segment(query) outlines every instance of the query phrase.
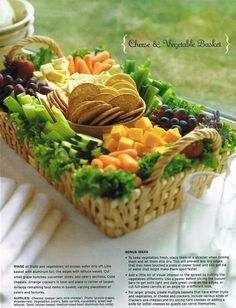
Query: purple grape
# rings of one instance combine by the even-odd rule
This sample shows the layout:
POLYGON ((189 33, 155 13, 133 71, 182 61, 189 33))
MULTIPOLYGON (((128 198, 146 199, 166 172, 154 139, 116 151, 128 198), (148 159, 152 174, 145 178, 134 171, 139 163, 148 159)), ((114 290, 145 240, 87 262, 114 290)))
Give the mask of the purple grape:
POLYGON ((159 110, 155 108, 155 109, 152 110, 152 114, 154 115, 158 115, 159 111, 159 110))
POLYGON ((30 82, 32 83, 27 84, 27 87, 34 90, 34 91, 38 91, 36 90, 38 89, 37 84, 30 82))
POLYGON ((179 119, 175 118, 172 118, 170 121, 171 125, 179 125, 179 121, 180 123, 179 119))
POLYGON ((22 85, 24 84, 24 82, 21 78, 17 78, 15 81, 15 85, 19 84, 22 85))
POLYGON ((179 124, 182 129, 182 131, 186 130, 186 129, 188 125, 188 124, 185 120, 181 120, 180 119, 179 124))
POLYGON ((26 91, 26 93, 30 95, 31 96, 35 96, 35 91, 31 88, 27 88, 26 91))
POLYGON ((152 114, 152 116, 151 114, 149 118, 151 122, 156 123, 158 122, 158 116, 154 114, 152 114))
POLYGON ((28 81, 28 83, 32 83, 36 84, 37 82, 37 78, 35 77, 31 77, 28 81))
POLYGON ((176 111, 174 113, 173 117, 178 118, 180 120, 185 120, 188 116, 188 114, 186 110, 182 108, 181 108, 176 111))
POLYGON ((50 87, 46 86, 42 86, 39 91, 40 93, 45 95, 52 91, 52 89, 50 87))
POLYGON ((198 122, 196 118, 190 118, 188 121, 188 127, 191 131, 192 130, 198 125, 198 122))
POLYGON ((173 118, 173 114, 174 114, 172 109, 166 109, 163 114, 163 116, 169 118, 169 119, 173 118))
POLYGON ((15 84, 14 91, 15 95, 17 95, 21 93, 25 92, 25 88, 22 86, 24 85, 18 84, 16 86, 15 84))
POLYGON ((14 84, 14 80, 12 76, 10 75, 6 75, 4 78, 4 84, 7 85, 13 85, 14 84))
POLYGON ((159 110, 159 115, 162 116, 163 116, 164 112, 168 109, 169 109, 169 106, 164 104, 164 105, 161 106, 159 110))
POLYGON ((166 117, 162 117, 159 122, 159 125, 164 128, 166 128, 170 127, 170 119, 166 117))
POLYGON ((6 95, 10 95, 14 89, 13 85, 9 85, 11 84, 7 85, 4 87, 4 92, 6 95))
POLYGON ((45 83, 42 82, 38 83, 38 88, 40 92, 41 87, 46 86, 48 86, 48 84, 44 82, 45 83))

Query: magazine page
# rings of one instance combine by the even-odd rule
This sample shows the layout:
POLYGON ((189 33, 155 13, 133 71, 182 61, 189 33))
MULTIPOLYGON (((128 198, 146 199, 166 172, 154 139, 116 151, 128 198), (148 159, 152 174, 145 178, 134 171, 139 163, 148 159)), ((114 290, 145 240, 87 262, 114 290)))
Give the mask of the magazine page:
POLYGON ((197 307, 236 308, 236 126, 234 48, 236 4, 232 1, 119 1, 50 1, 0 0, 0 143, 1 153, 0 176, 0 262, 1 266, 0 306, 4 308, 23 307, 179 307, 197 307))

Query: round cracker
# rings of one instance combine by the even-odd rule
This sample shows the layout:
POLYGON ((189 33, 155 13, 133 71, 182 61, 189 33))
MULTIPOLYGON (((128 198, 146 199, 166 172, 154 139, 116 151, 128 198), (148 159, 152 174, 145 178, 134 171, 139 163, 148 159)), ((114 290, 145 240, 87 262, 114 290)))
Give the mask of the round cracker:
POLYGON ((68 98, 65 94, 63 90, 59 89, 55 89, 57 90, 54 90, 55 95, 66 108, 68 107, 68 98))
POLYGON ((105 111, 106 111, 112 108, 113 107, 109 104, 105 103, 101 103, 101 104, 93 108, 88 110, 82 114, 81 115, 77 121, 78 124, 89 124, 95 117, 99 115, 105 111))
POLYGON ((124 113, 124 111, 120 110, 122 111, 115 112, 117 113, 112 114, 101 121, 96 125, 99 125, 100 126, 109 124, 111 122, 124 113))
POLYGON ((138 89, 135 87, 130 83, 126 81, 118 81, 114 83, 113 82, 112 87, 118 90, 119 92, 119 89, 125 88, 129 88, 134 90, 135 91, 138 89))
POLYGON ((100 100, 106 102, 108 102, 114 97, 116 96, 110 93, 101 93, 94 97, 94 100, 100 100))
POLYGON ((119 95, 119 94, 118 90, 115 89, 111 87, 106 86, 108 87, 106 87, 101 89, 101 93, 106 94, 111 94, 115 96, 119 95))
POLYGON ((87 100, 101 93, 100 87, 92 83, 82 83, 75 87, 69 96, 69 104, 74 101, 75 97, 77 100, 80 99, 80 102, 87 100))
POLYGON ((117 73, 119 74, 115 74, 108 79, 106 83, 106 85, 111 86, 117 81, 124 81, 124 80, 129 82, 131 84, 136 88, 136 84, 134 80, 130 77, 130 75, 123 73, 117 73))
POLYGON ((66 113, 68 106, 65 106, 64 104, 58 96, 56 90, 55 90, 53 91, 52 92, 52 98, 55 99, 53 100, 57 102, 58 106, 60 106, 60 109, 65 111, 66 113))
POLYGON ((121 111, 120 107, 112 107, 111 105, 111 109, 110 109, 105 112, 101 114, 93 120, 90 124, 91 125, 97 125, 97 123, 98 123, 107 117, 119 111, 121 111))
POLYGON ((130 88, 122 88, 118 90, 119 92, 119 94, 132 94, 138 97, 140 97, 138 92, 137 91, 130 88))
POLYGON ((135 110, 133 110, 125 114, 120 116, 117 120, 121 120, 131 117, 133 117, 140 113, 144 110, 144 107, 141 107, 135 110))
POLYGON ((66 113, 67 110, 66 109, 63 105, 63 108, 57 101, 54 96, 53 91, 52 91, 48 94, 47 98, 48 96, 48 100, 51 106, 54 106, 61 110, 63 113, 66 113))
POLYGON ((78 106, 74 108, 74 109, 70 114, 70 118, 68 119, 72 120, 70 121, 76 123, 81 115, 82 114, 87 110, 91 108, 97 107, 96 106, 101 104, 101 102, 97 101, 86 101, 84 102, 78 106))
POLYGON ((121 94, 115 97, 110 101, 109 102, 112 106, 116 106, 120 107, 123 111, 128 112, 129 112, 136 109, 140 107, 141 103, 141 99, 136 96, 132 94, 126 93, 128 94, 121 94))

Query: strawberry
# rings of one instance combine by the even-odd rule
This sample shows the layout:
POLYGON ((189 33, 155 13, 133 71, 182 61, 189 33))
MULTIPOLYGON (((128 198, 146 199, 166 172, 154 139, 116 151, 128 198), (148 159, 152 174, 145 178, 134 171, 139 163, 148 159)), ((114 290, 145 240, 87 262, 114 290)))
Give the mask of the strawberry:
POLYGON ((16 77, 19 78, 20 78, 25 82, 31 77, 33 76, 34 68, 34 66, 32 62, 28 60, 22 59, 16 59, 18 60, 14 60, 12 64, 15 66, 16 70, 16 77))
POLYGON ((202 154, 204 150, 204 146, 203 143, 199 142, 194 142, 196 143, 191 144, 185 148, 182 152, 183 153, 184 153, 187 158, 194 158, 198 157, 202 154))

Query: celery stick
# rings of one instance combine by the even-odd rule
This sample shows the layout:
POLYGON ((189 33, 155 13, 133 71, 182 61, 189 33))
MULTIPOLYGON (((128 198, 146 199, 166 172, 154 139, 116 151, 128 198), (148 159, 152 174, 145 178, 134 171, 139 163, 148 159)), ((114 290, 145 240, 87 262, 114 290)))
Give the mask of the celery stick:
POLYGON ((6 107, 12 112, 17 112, 21 114, 23 114, 23 112, 22 108, 18 102, 11 96, 7 96, 9 97, 5 98, 3 102, 6 107))
POLYGON ((64 139, 63 136, 62 136, 56 131, 54 130, 46 134, 42 134, 42 138, 49 141, 52 140, 56 141, 60 141, 64 139))
POLYGON ((170 100, 169 99, 173 93, 173 92, 172 88, 170 88, 162 95, 162 99, 164 103, 166 103, 170 100))
POLYGON ((19 94, 18 96, 17 94, 17 98, 21 105, 30 104, 34 103, 33 102, 33 100, 31 96, 29 95, 24 94, 24 95, 19 94))
POLYGON ((28 121, 34 121, 36 117, 35 106, 34 106, 30 104, 24 104, 26 105, 22 105, 23 110, 28 121))
POLYGON ((148 106, 153 98, 158 92, 158 89, 155 87, 151 85, 149 85, 146 90, 145 95, 144 94, 143 98, 147 105, 147 109, 148 107, 148 106))
POLYGON ((52 106, 52 111, 54 115, 57 122, 63 123, 68 126, 69 126, 69 125, 66 119, 63 114, 59 109, 60 108, 58 108, 54 106, 52 106))
POLYGON ((53 120, 50 115, 47 111, 45 107, 42 105, 34 105, 36 113, 36 118, 40 121, 47 122, 45 121, 53 122, 53 120))
POLYGON ((148 80, 149 72, 150 74, 149 68, 145 68, 141 67, 139 69, 134 72, 132 76, 136 83, 138 91, 140 90, 141 86, 147 82, 148 80))
POLYGON ((135 68, 136 60, 127 59, 125 60, 124 69, 124 73, 129 74, 130 74, 130 73, 135 71, 135 68))

